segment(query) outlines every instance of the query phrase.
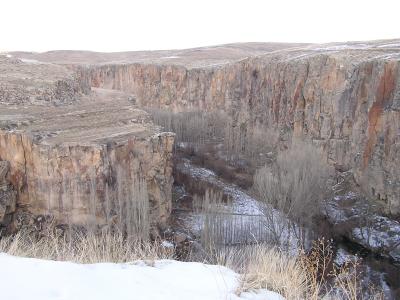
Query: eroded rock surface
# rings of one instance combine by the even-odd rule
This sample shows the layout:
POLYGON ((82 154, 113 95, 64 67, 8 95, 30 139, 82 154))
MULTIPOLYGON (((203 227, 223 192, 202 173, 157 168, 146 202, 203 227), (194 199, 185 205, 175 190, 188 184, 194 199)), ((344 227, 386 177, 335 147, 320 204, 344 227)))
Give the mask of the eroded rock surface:
MULTIPOLYGON (((172 180, 172 149, 174 137, 173 133, 164 133, 152 123, 149 115, 132 104, 132 96, 123 92, 100 89, 95 89, 87 96, 78 88, 70 90, 68 84, 61 88, 61 92, 50 93, 45 105, 36 101, 36 96, 31 97, 31 90, 34 94, 47 95, 47 85, 51 88, 57 87, 60 82, 69 82, 71 73, 73 78, 78 78, 75 73, 63 67, 50 64, 39 64, 39 71, 35 73, 36 67, 26 66, 24 61, 17 60, 18 69, 24 70, 15 77, 22 78, 32 71, 36 80, 31 77, 25 81, 16 80, 13 88, 19 93, 28 97, 26 101, 14 94, 5 94, 0 103, 0 158, 9 162, 10 170, 6 176, 16 191, 17 212, 14 217, 13 228, 17 229, 25 223, 33 223, 29 216, 52 216, 57 223, 79 225, 108 225, 117 221, 123 213, 127 215, 126 201, 136 198, 136 194, 145 193, 149 202, 153 225, 163 225, 170 214, 172 180), (60 68, 65 71, 59 79, 52 72, 60 68), (42 72, 51 79, 49 83, 41 74, 43 65, 47 67, 42 72), (66 103, 67 98, 75 101, 66 103), (36 89, 37 85, 45 88, 36 89), (71 94, 71 98, 63 96, 71 94)), ((0 206, 8 209, 0 209, 0 222, 3 215, 9 212, 11 205, 4 202, 2 193, 0 206)), ((0 80, 2 86, 10 86, 11 79, 0 80)), ((10 74, 15 69, 11 66, 10 74)))
POLYGON ((84 80, 91 82, 92 86, 121 90, 134 94, 139 105, 165 107, 176 111, 192 109, 211 110, 224 110, 232 116, 239 128, 250 129, 261 124, 292 132, 294 136, 307 135, 325 151, 328 160, 343 170, 352 170, 357 182, 385 206, 386 212, 396 214, 400 212, 400 85, 400 40, 387 40, 383 41, 328 44, 322 45, 264 44, 243 44, 175 51, 114 53, 109 54, 78 52, 46 53, 28 56, 40 60, 72 65, 84 80))
POLYGON ((10 166, 7 161, 0 161, 0 231, 2 227, 7 228, 11 222, 12 216, 16 209, 16 194, 6 177, 6 176, 9 171, 10 166))
MULTIPOLYGON (((396 214, 400 212, 400 91, 400 40, 395 40, 328 44, 320 45, 249 43, 183 50, 115 53, 99 53, 76 51, 55 51, 44 53, 10 53, 13 59, 19 58, 43 62, 46 67, 55 64, 77 79, 83 88, 89 86, 123 91, 128 94, 130 106, 134 101, 140 106, 155 106, 179 111, 193 109, 226 111, 233 119, 238 128, 249 130, 254 126, 272 126, 291 133, 295 136, 306 135, 325 151, 327 159, 342 170, 351 170, 357 182, 385 204, 386 212, 396 214)), ((47 183, 33 183, 34 172, 57 178, 56 182, 63 182, 63 173, 55 170, 64 169, 87 178, 92 171, 81 166, 95 165, 96 177, 113 178, 104 166, 115 164, 119 148, 125 157, 130 150, 129 135, 141 137, 133 139, 140 149, 145 149, 139 157, 152 161, 157 150, 147 152, 150 148, 163 149, 170 147, 171 138, 165 136, 154 138, 154 133, 130 132, 133 128, 125 122, 132 117, 124 105, 106 105, 103 111, 97 104, 90 105, 90 101, 83 101, 79 98, 71 112, 65 107, 57 111, 22 109, 14 109, 10 105, 2 107, 3 130, 2 145, 8 145, 0 156, 10 160, 12 167, 12 177, 22 203, 28 204, 32 190, 46 190, 38 188, 28 189, 25 181, 34 186, 47 183), (93 120, 86 124, 103 123, 103 119, 112 120, 97 128, 87 125, 79 139, 74 129, 79 129, 82 120, 93 120), (57 126, 68 122, 79 124, 66 130, 57 126), (83 163, 69 162, 68 157, 75 155, 83 163), (110 115, 121 116, 124 121, 120 123, 110 115), (41 167, 36 166, 32 161, 41 161, 41 167), (115 141, 121 141, 124 146, 117 147, 115 141), (126 125, 130 134, 123 135, 126 125), (107 145, 111 140, 111 155, 107 145)), ((148 180, 149 186, 156 186, 156 177, 161 182, 170 180, 167 175, 155 176, 171 172, 167 169, 150 172, 152 180, 148 180)), ((46 203, 39 195, 37 212, 45 211, 46 203)), ((159 200, 166 189, 160 188, 155 193, 159 200)), ((98 191, 104 189, 104 184, 99 184, 98 191)), ((151 170, 150 164, 141 163, 151 170)))
POLYGON ((38 60, 20 59, 0 55, 0 103, 11 104, 37 104, 46 105, 50 104, 54 105, 67 104, 72 103, 78 100, 79 94, 83 93, 87 94, 90 90, 88 83, 83 81, 78 78, 76 73, 62 66, 36 61, 38 60))

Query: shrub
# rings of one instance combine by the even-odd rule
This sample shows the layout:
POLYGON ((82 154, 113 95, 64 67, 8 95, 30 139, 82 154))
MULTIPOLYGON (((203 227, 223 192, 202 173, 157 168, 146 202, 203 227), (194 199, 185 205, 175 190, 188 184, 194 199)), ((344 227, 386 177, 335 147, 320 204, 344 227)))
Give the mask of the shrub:
POLYGON ((271 167, 265 166, 257 170, 254 176, 254 189, 259 199, 267 205, 263 211, 271 223, 271 228, 277 228, 276 234, 282 235, 283 231, 294 232, 303 244, 305 240, 306 228, 311 225, 314 218, 320 213, 321 205, 329 196, 330 190, 328 182, 330 171, 320 152, 310 144, 298 141, 293 143, 290 149, 279 153, 276 160, 271 167), (277 209, 287 220, 287 222, 281 222, 271 207, 277 209))

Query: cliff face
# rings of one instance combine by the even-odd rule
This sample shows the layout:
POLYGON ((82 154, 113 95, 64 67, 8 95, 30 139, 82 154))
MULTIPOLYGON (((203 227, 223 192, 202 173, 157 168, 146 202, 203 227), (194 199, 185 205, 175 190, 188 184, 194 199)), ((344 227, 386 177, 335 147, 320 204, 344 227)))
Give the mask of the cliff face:
POLYGON ((153 106, 171 109, 177 111, 194 109, 226 111, 242 129, 260 125, 271 126, 291 132, 295 136, 306 135, 325 151, 328 160, 342 169, 351 169, 358 183, 376 197, 384 202, 388 212, 395 214, 400 213, 400 96, 400 40, 361 42, 318 45, 249 43, 183 50, 113 53, 104 54, 78 51, 55 51, 37 54, 16 53, 15 56, 38 60, 67 66, 83 87, 89 86, 126 91, 142 106, 153 106))
MULTIPOLYGON (((131 219, 135 214, 133 205, 149 205, 152 229, 164 226, 171 210, 172 166, 172 150, 174 138, 173 133, 162 133, 151 121, 149 115, 132 104, 129 95, 121 92, 96 89, 88 97, 75 92, 76 101, 70 105, 32 105, 32 103, 18 104, 11 98, 6 99, 9 103, 0 105, 0 160, 8 161, 10 167, 6 177, 16 191, 16 211, 13 215, 11 224, 7 224, 9 229, 14 230, 26 225, 42 226, 41 222, 52 220, 57 224, 66 224, 86 226, 103 226, 116 225, 128 230, 135 221, 131 219)), ((9 215, 10 205, 0 203, 0 207, 5 206, 8 210, 3 213, 9 215)), ((0 209, 0 223, 3 217, 0 209)))
MULTIPOLYGON (((132 138, 122 145, 111 144, 98 146, 62 145, 45 145, 35 143, 28 135, 22 134, 8 133, 0 131, 0 157, 11 162, 10 182, 16 187, 18 194, 18 207, 22 210, 20 216, 28 213, 34 216, 51 216, 55 218, 56 223, 79 225, 107 225, 116 224, 119 220, 121 211, 125 211, 127 202, 132 201, 138 191, 134 186, 144 179, 145 184, 139 187, 147 192, 153 225, 163 225, 168 217, 170 212, 172 179, 171 159, 170 154, 172 150, 173 136, 166 134, 155 134, 144 140, 132 138)), ((15 229, 22 225, 26 225, 34 220, 23 220, 16 218, 14 224, 15 229)))
POLYGON ((167 107, 176 111, 191 109, 214 110, 226 110, 239 124, 245 124, 248 128, 260 124, 292 130, 294 136, 307 135, 318 145, 323 148, 329 161, 345 169, 352 169, 358 183, 368 190, 378 199, 383 201, 388 212, 395 214, 400 212, 400 111, 400 43, 375 42, 367 44, 359 44, 311 46, 273 51, 257 56, 238 59, 234 61, 206 63, 202 66, 171 61, 164 63, 145 63, 141 62, 94 65, 88 68, 78 67, 81 77, 91 82, 92 86, 122 90, 134 94, 138 102, 144 106, 167 107))

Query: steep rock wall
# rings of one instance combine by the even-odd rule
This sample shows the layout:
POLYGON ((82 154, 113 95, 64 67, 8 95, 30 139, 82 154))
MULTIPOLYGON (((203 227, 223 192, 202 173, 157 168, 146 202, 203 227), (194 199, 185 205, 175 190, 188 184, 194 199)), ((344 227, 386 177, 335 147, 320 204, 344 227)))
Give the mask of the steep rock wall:
POLYGON ((137 101, 144 106, 166 107, 176 111, 192 109, 219 110, 227 111, 237 123, 244 124, 249 127, 260 124, 291 130, 295 136, 306 135, 312 138, 314 142, 324 149, 329 161, 345 169, 352 169, 357 181, 377 198, 384 202, 388 212, 395 214, 400 212, 400 113, 400 60, 378 51, 362 52, 358 51, 319 53, 315 51, 294 51, 289 54, 277 54, 245 59, 239 62, 194 68, 187 68, 181 65, 165 64, 111 64, 79 69, 80 76, 91 82, 92 86, 109 88, 127 91, 136 95, 137 101))
MULTIPOLYGON (((133 137, 125 144, 110 143, 106 145, 92 146, 68 145, 51 146, 35 143, 30 136, 23 133, 12 133, 1 130, 0 135, 0 158, 9 161, 11 166, 8 178, 17 191, 18 206, 22 211, 27 212, 35 216, 42 215, 55 217, 56 223, 80 225, 109 225, 118 221, 121 210, 127 209, 120 206, 122 197, 134 197, 135 190, 131 190, 135 180, 144 179, 146 184, 141 187, 147 190, 150 206, 152 225, 163 226, 169 216, 171 207, 172 167, 172 157, 173 135, 167 134, 156 134, 147 139, 137 139, 133 137)), ((15 220, 14 226, 18 227, 22 221, 15 220)))
POLYGON ((8 229, 17 229, 24 225, 42 226, 37 221, 50 221, 54 218, 55 224, 60 224, 100 226, 116 225, 128 230, 138 217, 134 205, 144 207, 140 216, 147 216, 147 206, 150 210, 153 233, 157 233, 157 226, 164 227, 171 211, 172 185, 172 153, 174 134, 162 132, 153 124, 149 115, 132 104, 131 96, 120 91, 100 89, 93 89, 89 95, 79 97, 70 105, 57 105, 15 104, 14 98, 6 98, 8 104, 0 104, 0 159, 9 162, 10 169, 7 173, 7 182, 11 183, 16 193, 12 204, 0 194, 0 224, 4 215, 13 214, 11 224, 7 223, 8 229))

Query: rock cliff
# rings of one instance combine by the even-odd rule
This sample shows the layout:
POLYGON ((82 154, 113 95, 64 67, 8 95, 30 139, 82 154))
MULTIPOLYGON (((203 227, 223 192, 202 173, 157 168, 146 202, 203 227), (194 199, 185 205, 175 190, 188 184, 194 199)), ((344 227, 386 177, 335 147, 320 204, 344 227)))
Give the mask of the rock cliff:
POLYGON ((261 124, 291 131, 294 136, 306 135, 324 150, 329 161, 342 169, 352 169, 357 182, 375 197, 384 203, 387 212, 397 215, 400 211, 400 105, 400 41, 393 40, 361 43, 318 45, 276 45, 272 47, 247 44, 247 52, 224 57, 220 48, 210 48, 164 53, 147 61, 140 57, 131 57, 131 62, 121 62, 93 64, 89 67, 78 67, 80 75, 94 86, 121 90, 133 93, 142 106, 165 107, 176 111, 193 109, 210 110, 223 110, 229 113, 237 123, 247 128, 261 124))
POLYGON ((226 111, 242 129, 258 125, 271 126, 290 132, 295 136, 306 135, 325 150, 327 159, 341 169, 351 169, 358 183, 384 203, 387 212, 397 215, 400 211, 400 104, 400 40, 342 43, 319 45, 279 44, 237 44, 185 50, 142 52, 111 53, 107 54, 84 52, 55 52, 36 54, 14 54, 29 59, 33 59, 65 65, 76 72, 81 81, 91 86, 124 91, 132 94, 140 106, 156 106, 177 111, 194 109, 226 111))
POLYGON ((54 220, 56 224, 87 225, 96 226, 117 225, 128 226, 129 211, 135 201, 143 200, 149 203, 153 228, 164 225, 170 213, 172 180, 172 150, 174 137, 173 133, 164 133, 152 123, 149 115, 133 104, 131 96, 123 92, 100 89, 87 90, 84 81, 80 81, 76 73, 61 66, 50 64, 37 64, 27 63, 22 59, 13 62, 7 61, 2 66, 7 72, 1 76, 17 74, 13 81, 9 78, 0 81, 5 90, 15 90, 19 95, 13 93, 3 94, 0 105, 0 159, 9 162, 9 169, 6 177, 15 189, 14 203, 6 203, 4 193, 0 191, 0 224, 4 217, 16 209, 11 222, 7 223, 8 229, 14 230, 26 225, 41 226, 40 221, 54 220), (13 74, 16 63, 19 71, 13 74), (49 93, 45 91, 56 91, 60 87, 60 92, 49 93), (41 67, 45 68, 44 74, 40 71, 41 67), (38 96, 46 101, 38 101, 38 96), (60 78, 55 75, 58 71, 60 78))

